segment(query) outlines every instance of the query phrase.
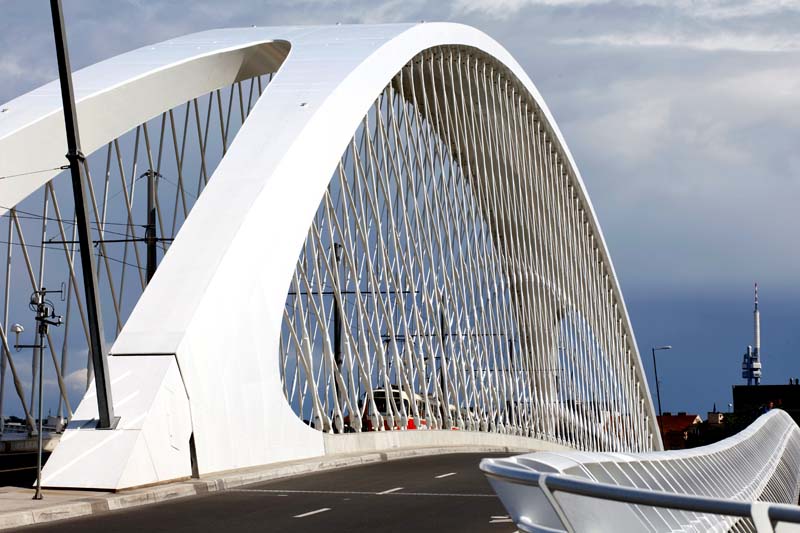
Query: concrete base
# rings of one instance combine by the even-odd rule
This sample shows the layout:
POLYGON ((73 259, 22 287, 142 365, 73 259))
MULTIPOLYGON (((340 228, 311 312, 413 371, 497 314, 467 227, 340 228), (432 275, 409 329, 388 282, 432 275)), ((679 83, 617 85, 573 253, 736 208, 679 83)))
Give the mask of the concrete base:
POLYGON ((93 383, 80 403, 53 453, 43 468, 42 483, 44 487, 55 488, 99 490, 116 490, 156 483, 188 478, 192 472, 189 445, 192 426, 189 403, 176 359, 173 355, 110 356, 109 366, 113 381, 115 414, 121 418, 113 431, 96 429, 98 418, 96 391, 93 383))

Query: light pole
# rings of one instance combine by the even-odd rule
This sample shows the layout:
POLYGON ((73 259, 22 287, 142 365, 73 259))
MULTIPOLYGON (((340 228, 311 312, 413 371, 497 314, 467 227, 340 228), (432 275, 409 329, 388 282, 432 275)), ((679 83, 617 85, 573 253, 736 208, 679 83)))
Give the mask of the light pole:
MULTIPOLYGON (((47 298, 48 293, 59 293, 64 295, 64 290, 49 291, 43 287, 41 289, 33 292, 30 301, 30 308, 36 311, 35 320, 37 324, 38 344, 26 345, 19 344, 19 334, 25 330, 20 324, 14 324, 11 329, 16 333, 17 341, 14 347, 18 351, 24 348, 31 348, 41 350, 45 347, 45 340, 48 334, 49 326, 59 326, 63 323, 61 315, 55 315, 54 306, 47 298)), ((35 492, 33 500, 43 500, 41 489, 41 478, 43 446, 43 359, 38 370, 38 405, 37 452, 37 475, 35 492)))
POLYGON ((672 349, 672 345, 664 345, 666 346, 652 347, 652 352, 654 368, 655 380, 657 396, 658 408, 658 412, 659 430, 662 434, 662 440, 663 438, 663 432, 661 420, 662 414, 660 395, 660 389, 658 377, 657 368, 656 356, 655 352, 659 350, 668 350, 672 349))

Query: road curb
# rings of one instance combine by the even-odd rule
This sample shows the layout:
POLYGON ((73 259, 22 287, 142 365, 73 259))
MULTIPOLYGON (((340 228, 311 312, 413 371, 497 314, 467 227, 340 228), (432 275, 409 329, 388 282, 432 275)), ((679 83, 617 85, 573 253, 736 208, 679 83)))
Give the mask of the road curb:
POLYGON ((0 512, 0 530, 32 525, 138 507, 193 496, 229 490, 250 484, 292 477, 309 473, 424 456, 460 453, 490 453, 522 451, 504 446, 460 446, 456 447, 401 448, 358 455, 327 456, 217 474, 207 478, 195 479, 107 494, 81 497, 81 491, 75 491, 76 500, 49 503, 47 499, 41 501, 41 506, 23 510, 0 512))

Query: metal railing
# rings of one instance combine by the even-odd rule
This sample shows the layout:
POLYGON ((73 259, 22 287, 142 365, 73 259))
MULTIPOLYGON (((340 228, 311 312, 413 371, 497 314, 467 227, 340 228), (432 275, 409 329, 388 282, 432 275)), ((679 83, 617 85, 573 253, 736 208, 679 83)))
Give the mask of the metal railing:
POLYGON ((504 459, 484 459, 480 466, 521 531, 754 531, 763 532, 800 530, 800 507, 796 506, 800 492, 800 429, 784 411, 775 410, 764 415, 739 434, 714 444, 689 450, 635 454, 610 454, 577 452, 528 454, 504 459))

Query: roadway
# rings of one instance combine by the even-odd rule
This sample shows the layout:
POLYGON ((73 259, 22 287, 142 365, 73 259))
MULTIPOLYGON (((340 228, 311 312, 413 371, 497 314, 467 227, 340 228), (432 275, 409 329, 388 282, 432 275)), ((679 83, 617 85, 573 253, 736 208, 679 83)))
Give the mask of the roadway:
POLYGON ((233 490, 119 511, 28 527, 20 530, 31 533, 154 532, 178 532, 223 531, 227 533, 264 530, 301 532, 340 531, 346 532, 379 531, 386 533, 469 531, 495 533, 510 533, 516 530, 501 503, 478 468, 480 458, 502 456, 495 454, 453 454, 399 460, 330 471, 245 486, 233 490))

